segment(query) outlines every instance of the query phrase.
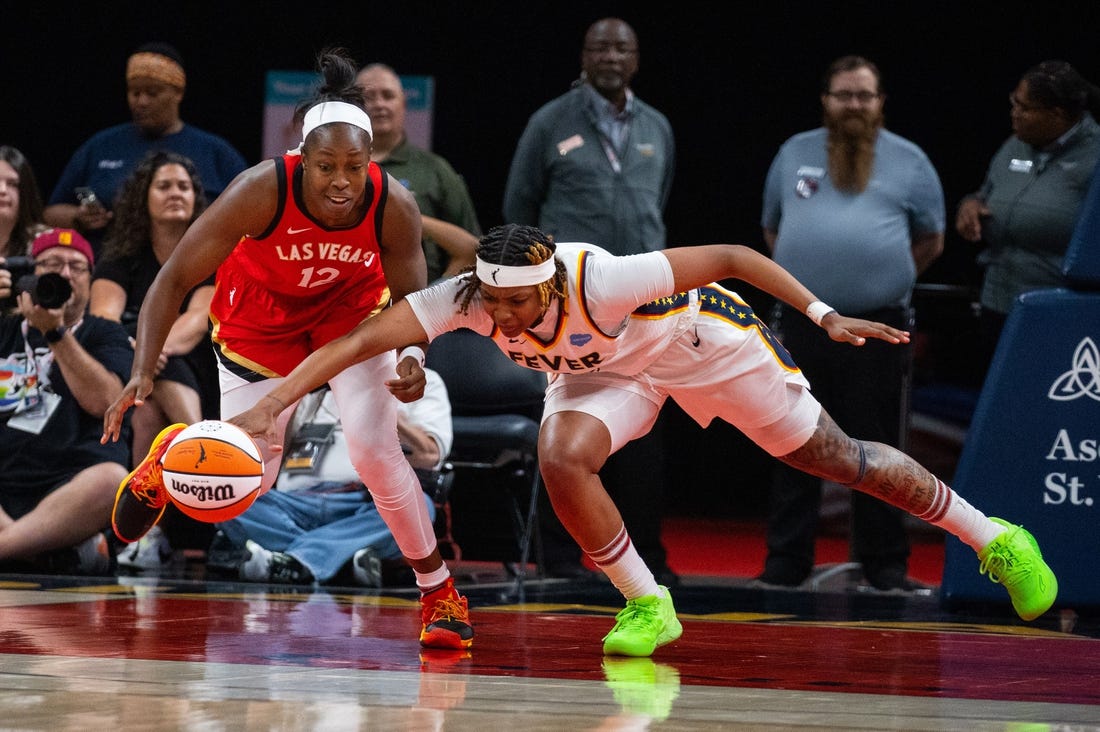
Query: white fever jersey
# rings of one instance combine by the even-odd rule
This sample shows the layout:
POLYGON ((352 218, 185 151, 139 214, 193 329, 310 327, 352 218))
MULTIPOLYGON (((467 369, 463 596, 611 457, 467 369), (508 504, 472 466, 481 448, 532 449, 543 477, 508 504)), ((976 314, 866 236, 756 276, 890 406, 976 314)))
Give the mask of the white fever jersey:
POLYGON ((407 297, 430 340, 444 332, 465 327, 493 339, 502 352, 521 366, 559 375, 551 378, 547 399, 548 412, 558 408, 554 400, 593 414, 593 390, 612 389, 639 396, 658 408, 669 395, 704 427, 716 416, 746 431, 782 420, 789 410, 787 386, 809 387, 805 379, 779 341, 737 294, 714 284, 685 293, 675 293, 670 263, 661 251, 617 257, 589 244, 559 244, 555 255, 564 263, 568 278, 566 302, 553 304, 539 326, 514 339, 503 336, 484 311, 476 294, 464 315, 454 300, 462 279, 457 277, 407 297))
POLYGON ((660 252, 617 257, 588 244, 559 244, 555 254, 567 271, 567 301, 554 301, 540 324, 517 338, 504 337, 481 307, 476 295, 466 314, 457 312, 453 294, 460 281, 454 280, 418 293, 409 301, 431 339, 443 332, 465 326, 491 338, 508 357, 525 368, 554 373, 577 373, 591 371, 611 371, 628 376, 640 372, 657 359, 668 344, 690 327, 698 310, 696 294, 661 300, 663 305, 647 313, 635 314, 635 310, 672 290, 673 274, 666 258, 660 252))

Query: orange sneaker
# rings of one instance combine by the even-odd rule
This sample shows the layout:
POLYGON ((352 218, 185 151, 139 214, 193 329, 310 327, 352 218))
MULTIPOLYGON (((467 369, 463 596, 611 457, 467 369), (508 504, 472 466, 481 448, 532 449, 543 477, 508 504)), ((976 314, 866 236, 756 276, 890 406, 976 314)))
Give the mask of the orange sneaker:
POLYGON ((449 577, 444 584, 428 593, 422 593, 420 600, 423 627, 420 636, 420 642, 423 647, 460 650, 471 648, 473 641, 474 632, 469 620, 467 600, 455 590, 453 577, 449 577))
POLYGON ((161 519, 169 499, 163 483, 161 460, 175 436, 188 425, 177 423, 165 428, 155 438, 147 455, 120 484, 112 511, 112 527, 117 537, 125 543, 131 543, 139 539, 161 519))

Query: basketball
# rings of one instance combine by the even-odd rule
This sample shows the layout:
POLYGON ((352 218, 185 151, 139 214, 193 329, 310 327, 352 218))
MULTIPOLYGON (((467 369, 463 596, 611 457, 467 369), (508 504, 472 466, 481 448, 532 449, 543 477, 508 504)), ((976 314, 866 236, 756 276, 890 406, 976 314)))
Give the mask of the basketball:
POLYGON ((162 458, 163 481, 173 502, 184 514, 203 522, 214 523, 230 520, 245 511, 259 496, 263 473, 262 457, 257 445, 248 434, 236 426, 223 421, 209 420, 196 423, 182 430, 173 440, 162 458))

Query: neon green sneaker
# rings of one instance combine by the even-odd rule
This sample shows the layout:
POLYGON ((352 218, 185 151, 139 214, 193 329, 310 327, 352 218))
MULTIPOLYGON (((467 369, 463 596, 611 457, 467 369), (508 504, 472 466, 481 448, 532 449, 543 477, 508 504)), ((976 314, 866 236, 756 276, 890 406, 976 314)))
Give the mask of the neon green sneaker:
POLYGON ((615 699, 626 714, 646 716, 655 721, 663 721, 670 715, 674 701, 680 693, 680 676, 676 668, 665 664, 658 664, 647 658, 628 658, 604 657, 602 664, 606 686, 612 690, 615 699))
POLYGON ((669 591, 666 587, 660 586, 658 595, 648 595, 628 601, 626 607, 616 615, 616 624, 604 638, 604 655, 620 655, 640 657, 648 657, 660 646, 675 640, 682 635, 682 627, 677 617, 669 591))
POLYGON ((1056 599, 1058 588, 1057 580, 1053 572, 1043 560, 1038 544, 1032 535, 1022 527, 997 518, 990 517, 992 521, 1006 527, 1006 531, 997 536, 990 544, 977 555, 980 561, 979 572, 989 575, 990 580, 1005 585, 1018 616, 1027 621, 1033 620, 1048 610, 1056 599))

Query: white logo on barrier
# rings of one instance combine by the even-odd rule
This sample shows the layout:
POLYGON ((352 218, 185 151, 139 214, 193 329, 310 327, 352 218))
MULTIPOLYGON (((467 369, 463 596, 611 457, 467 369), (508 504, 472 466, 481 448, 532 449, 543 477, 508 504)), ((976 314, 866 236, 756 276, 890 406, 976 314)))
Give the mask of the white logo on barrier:
POLYGON ((1047 394, 1050 399, 1060 401, 1069 401, 1085 396, 1100 402, 1100 353, 1095 342, 1090 337, 1084 337, 1074 351, 1071 368, 1056 379, 1047 394))

